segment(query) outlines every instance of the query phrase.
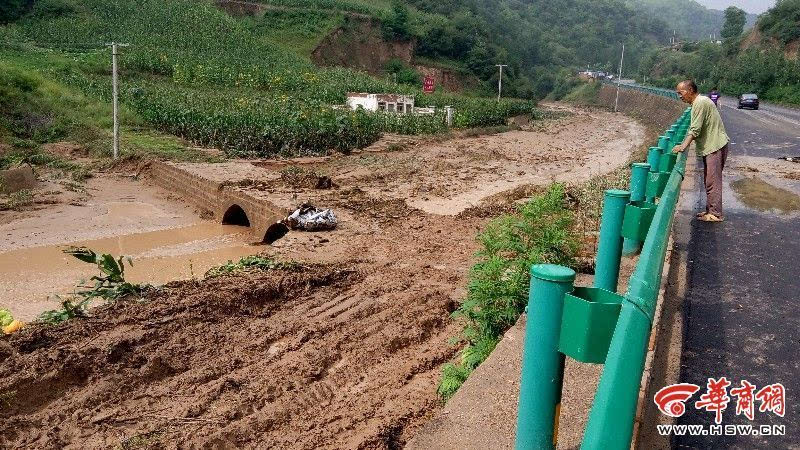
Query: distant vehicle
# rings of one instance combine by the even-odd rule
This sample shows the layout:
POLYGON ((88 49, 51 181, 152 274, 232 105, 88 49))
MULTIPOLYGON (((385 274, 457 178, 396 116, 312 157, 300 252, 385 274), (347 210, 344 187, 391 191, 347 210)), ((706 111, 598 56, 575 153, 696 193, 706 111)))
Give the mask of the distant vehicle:
POLYGON ((755 110, 759 110, 759 100, 757 94, 741 94, 738 99, 738 109, 747 108, 751 108, 755 110))

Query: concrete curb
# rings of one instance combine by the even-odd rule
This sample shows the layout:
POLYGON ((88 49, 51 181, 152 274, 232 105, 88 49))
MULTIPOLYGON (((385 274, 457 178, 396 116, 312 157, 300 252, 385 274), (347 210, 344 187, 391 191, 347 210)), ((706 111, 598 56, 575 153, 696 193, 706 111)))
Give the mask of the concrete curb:
POLYGON ((681 198, 677 208, 664 269, 662 273, 662 281, 642 382, 633 439, 631 448, 644 449, 671 449, 670 437, 658 435, 656 424, 674 424, 676 420, 659 412, 652 399, 656 392, 665 386, 679 382, 684 333, 683 313, 682 309, 687 287, 688 273, 687 248, 691 232, 691 218, 696 207, 696 196, 687 194, 696 190, 696 159, 691 154, 687 161, 686 174, 681 186, 681 198), (685 220, 686 215, 680 212, 689 210, 689 220, 685 220))

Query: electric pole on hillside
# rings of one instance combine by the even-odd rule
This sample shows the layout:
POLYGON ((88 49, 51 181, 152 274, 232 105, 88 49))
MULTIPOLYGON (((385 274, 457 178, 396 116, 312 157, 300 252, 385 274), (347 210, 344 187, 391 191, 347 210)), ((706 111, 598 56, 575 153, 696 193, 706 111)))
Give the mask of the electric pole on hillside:
POLYGON ((618 77, 617 90, 616 95, 614 112, 617 112, 618 106, 619 93, 621 81, 622 71, 622 67, 624 59, 624 51, 625 47, 623 42, 622 47, 622 54, 620 62, 618 77))
POLYGON ((502 85, 502 77, 503 67, 507 67, 507 64, 498 64, 495 66, 499 67, 498 91, 498 96, 497 100, 499 101, 501 97, 502 85))
POLYGON ((120 44, 113 42, 110 44, 106 44, 112 48, 112 86, 113 108, 113 159, 117 159, 119 152, 119 132, 118 109, 118 47, 125 47, 130 44, 120 44))

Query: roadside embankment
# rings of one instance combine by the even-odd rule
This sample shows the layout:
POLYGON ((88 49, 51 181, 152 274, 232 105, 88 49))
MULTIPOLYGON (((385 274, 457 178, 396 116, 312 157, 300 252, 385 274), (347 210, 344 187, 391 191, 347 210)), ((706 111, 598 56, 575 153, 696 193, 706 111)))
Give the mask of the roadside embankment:
MULTIPOLYGON (((619 100, 617 106, 618 111, 639 121, 643 124, 661 131, 667 129, 673 122, 685 109, 686 105, 673 99, 648 94, 624 88, 619 89, 619 100)), ((597 93, 596 104, 613 110, 616 100, 616 88, 609 85, 602 85, 597 93)))

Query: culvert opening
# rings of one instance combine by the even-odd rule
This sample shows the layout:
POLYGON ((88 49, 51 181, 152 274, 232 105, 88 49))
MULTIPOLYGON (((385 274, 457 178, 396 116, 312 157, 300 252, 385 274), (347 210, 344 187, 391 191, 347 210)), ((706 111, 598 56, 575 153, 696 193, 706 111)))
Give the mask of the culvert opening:
POLYGON ((263 242, 267 244, 271 244, 279 239, 283 237, 287 234, 289 230, 288 226, 281 222, 277 222, 269 227, 264 236, 263 242))
POLYGON ((226 225, 250 226, 250 222, 244 210, 238 205, 234 204, 227 209, 223 216, 222 223, 226 225))

